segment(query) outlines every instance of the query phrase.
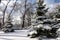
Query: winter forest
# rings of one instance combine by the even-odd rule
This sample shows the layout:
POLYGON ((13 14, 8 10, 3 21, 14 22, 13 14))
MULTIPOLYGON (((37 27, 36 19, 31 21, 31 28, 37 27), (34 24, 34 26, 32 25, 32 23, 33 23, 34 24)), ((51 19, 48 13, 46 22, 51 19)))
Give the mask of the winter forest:
POLYGON ((60 0, 0 0, 0 40, 60 40, 60 37, 59 39, 60 35, 60 0))

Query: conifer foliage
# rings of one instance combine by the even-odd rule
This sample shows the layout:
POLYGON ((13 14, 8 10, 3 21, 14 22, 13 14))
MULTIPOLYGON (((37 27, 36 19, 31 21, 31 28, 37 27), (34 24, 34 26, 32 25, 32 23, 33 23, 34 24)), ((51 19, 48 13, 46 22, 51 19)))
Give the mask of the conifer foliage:
MULTIPOLYGON (((34 32, 32 31, 33 32, 29 32, 31 33, 27 35, 33 38, 36 37, 40 37, 38 36, 43 37, 44 36, 50 38, 54 38, 58 37, 58 34, 56 32, 58 29, 58 25, 57 24, 59 21, 58 22, 54 20, 51 19, 51 20, 46 17, 45 13, 48 12, 48 7, 47 9, 45 4, 44 6, 44 1, 43 0, 39 0, 38 4, 37 13, 37 19, 35 19, 39 21, 37 21, 37 25, 32 26, 34 27, 34 32), (52 24, 53 24, 53 25, 52 26, 52 24), (57 27, 57 28, 56 29, 56 27, 57 27)), ((58 15, 57 17, 59 17, 58 15)))
POLYGON ((38 4, 37 13, 38 16, 42 16, 48 11, 48 7, 47 10, 45 7, 47 6, 43 3, 45 2, 41 0, 39 0, 38 4))
POLYGON ((14 32, 13 25, 11 22, 11 18, 10 15, 7 19, 7 20, 4 25, 2 29, 5 33, 10 32, 14 32))

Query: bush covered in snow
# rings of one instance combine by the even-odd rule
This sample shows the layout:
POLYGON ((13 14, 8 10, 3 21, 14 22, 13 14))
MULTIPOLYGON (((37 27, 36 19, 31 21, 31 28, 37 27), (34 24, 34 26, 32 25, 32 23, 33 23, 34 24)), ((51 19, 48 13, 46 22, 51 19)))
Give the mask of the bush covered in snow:
MULTIPOLYGON (((42 30, 43 25, 42 24, 35 26, 32 29, 33 29, 33 31, 31 31, 28 34, 29 37, 34 38, 34 37, 37 37, 40 32, 39 31, 42 30)), ((31 29, 30 30, 31 30, 31 29)))
POLYGON ((31 39, 32 38, 36 37, 37 33, 36 31, 32 31, 28 33, 28 35, 31 39))
POLYGON ((33 28, 33 31, 30 31, 28 35, 28 36, 32 38, 32 37, 35 38, 33 37, 45 36, 50 38, 51 37, 55 38, 56 37, 58 36, 56 32, 58 28, 57 29, 58 24, 56 27, 54 27, 55 25, 51 27, 50 26, 49 24, 38 24, 40 25, 33 26, 32 30, 33 28))
POLYGON ((14 29, 12 28, 13 26, 11 22, 6 22, 2 29, 5 33, 10 32, 14 32, 14 29))

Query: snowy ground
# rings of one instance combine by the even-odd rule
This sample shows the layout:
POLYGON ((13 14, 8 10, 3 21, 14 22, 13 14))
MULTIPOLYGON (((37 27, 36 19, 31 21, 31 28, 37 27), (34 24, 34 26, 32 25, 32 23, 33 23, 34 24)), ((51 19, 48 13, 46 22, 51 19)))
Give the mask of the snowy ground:
POLYGON ((27 37, 28 31, 26 30, 16 30, 15 32, 9 33, 5 33, 2 31, 0 31, 0 40, 37 40, 37 38, 31 38, 27 37))
MULTIPOLYGON (((28 31, 29 30, 15 30, 15 32, 9 33, 5 33, 2 31, 0 31, 0 40, 40 40, 37 38, 31 38, 27 37, 28 31)), ((60 40, 60 37, 56 38, 57 39, 52 38, 48 39, 49 38, 42 38, 42 40, 60 40)))

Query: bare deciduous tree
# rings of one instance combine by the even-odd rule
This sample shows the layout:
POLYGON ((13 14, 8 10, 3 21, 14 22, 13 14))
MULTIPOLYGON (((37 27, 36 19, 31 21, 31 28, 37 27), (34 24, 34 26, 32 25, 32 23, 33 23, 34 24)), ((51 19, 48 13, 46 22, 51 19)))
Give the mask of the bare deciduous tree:
POLYGON ((3 25, 4 25, 5 13, 6 10, 10 1, 10 0, 9 1, 6 6, 3 12, 3 25))
POLYGON ((16 5, 17 0, 16 0, 12 9, 10 13, 9 14, 8 19, 11 15, 11 14, 13 11, 16 5))

